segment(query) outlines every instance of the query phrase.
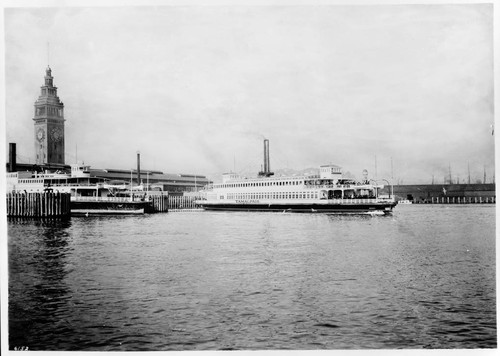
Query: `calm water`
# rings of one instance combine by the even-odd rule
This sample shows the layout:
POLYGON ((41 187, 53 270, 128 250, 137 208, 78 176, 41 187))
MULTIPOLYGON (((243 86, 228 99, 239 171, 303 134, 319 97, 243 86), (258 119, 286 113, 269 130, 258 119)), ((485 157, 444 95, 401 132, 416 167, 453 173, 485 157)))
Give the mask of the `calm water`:
POLYGON ((9 348, 24 346, 32 350, 160 350, 434 348, 496 348, 495 243, 495 207, 483 205, 442 206, 414 205, 397 207, 393 217, 335 216, 307 214, 183 212, 132 217, 73 218, 68 222, 9 222, 9 348))

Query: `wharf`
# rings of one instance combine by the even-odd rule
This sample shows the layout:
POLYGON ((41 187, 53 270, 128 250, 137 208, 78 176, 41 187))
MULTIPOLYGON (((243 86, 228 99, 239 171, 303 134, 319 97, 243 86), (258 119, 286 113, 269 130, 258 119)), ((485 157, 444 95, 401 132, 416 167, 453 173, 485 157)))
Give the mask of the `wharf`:
MULTIPOLYGON (((429 204, 469 204, 492 203, 496 203, 496 186, 494 183, 484 184, 444 184, 410 185, 394 185, 392 188, 396 199, 408 200, 414 203, 429 204)), ((391 187, 386 185, 380 194, 390 194, 391 187)))

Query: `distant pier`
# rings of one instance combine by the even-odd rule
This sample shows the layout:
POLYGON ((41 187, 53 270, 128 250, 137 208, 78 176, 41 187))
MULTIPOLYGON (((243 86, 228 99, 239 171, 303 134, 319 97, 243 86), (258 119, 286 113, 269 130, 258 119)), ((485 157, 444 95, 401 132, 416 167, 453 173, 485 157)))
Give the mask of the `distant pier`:
MULTIPOLYGON (((496 204, 496 185, 492 183, 483 184, 482 182, 477 184, 434 184, 412 185, 393 185, 392 190, 397 200, 407 200, 417 204, 484 204, 482 203, 492 204, 496 204)), ((382 194, 390 194, 391 192, 391 185, 387 185, 379 192, 382 194)))
POLYGON ((438 204, 488 204, 488 203, 492 204, 496 204, 496 197, 481 197, 483 196, 477 197, 467 197, 432 197, 430 201, 426 200, 416 203, 420 203, 427 204, 425 203, 438 204))

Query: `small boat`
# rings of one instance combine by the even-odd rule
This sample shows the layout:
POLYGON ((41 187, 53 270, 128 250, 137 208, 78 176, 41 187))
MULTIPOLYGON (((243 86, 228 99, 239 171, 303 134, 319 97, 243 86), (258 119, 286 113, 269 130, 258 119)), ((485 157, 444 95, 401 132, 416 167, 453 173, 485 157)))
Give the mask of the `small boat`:
POLYGON ((222 183, 209 185, 202 191, 205 198, 196 202, 206 210, 237 211, 262 211, 316 213, 367 214, 390 214, 397 203, 393 194, 385 195, 379 194, 384 185, 368 178, 368 173, 365 169, 363 180, 359 182, 348 178, 344 178, 341 167, 334 165, 324 165, 319 167, 320 174, 313 176, 274 177, 269 167, 269 145, 268 140, 264 140, 264 170, 255 178, 245 178, 233 173, 223 174, 222 183))

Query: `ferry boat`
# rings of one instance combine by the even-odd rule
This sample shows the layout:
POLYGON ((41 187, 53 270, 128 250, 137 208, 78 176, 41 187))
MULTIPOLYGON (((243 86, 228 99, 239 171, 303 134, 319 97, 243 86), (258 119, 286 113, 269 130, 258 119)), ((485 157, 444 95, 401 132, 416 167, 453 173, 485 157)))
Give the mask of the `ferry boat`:
POLYGON ((397 203, 393 194, 385 195, 379 194, 384 185, 368 179, 368 172, 364 170, 364 179, 360 182, 343 177, 342 168, 336 165, 324 165, 319 168, 319 175, 309 176, 274 177, 269 168, 269 151, 268 140, 264 140, 264 170, 255 178, 245 178, 233 173, 223 174, 222 183, 209 185, 203 191, 203 199, 196 202, 206 210, 245 211, 264 211, 285 212, 358 214, 363 213, 384 215, 390 214, 397 203))
POLYGON ((90 166, 75 164, 71 166, 71 174, 63 171, 37 173, 39 172, 17 172, 7 173, 7 191, 15 192, 19 193, 48 192, 70 193, 71 215, 83 215, 87 216, 91 215, 128 214, 144 214, 146 207, 148 203, 145 192, 132 191, 124 185, 119 186, 108 184, 106 180, 90 176, 90 166))

